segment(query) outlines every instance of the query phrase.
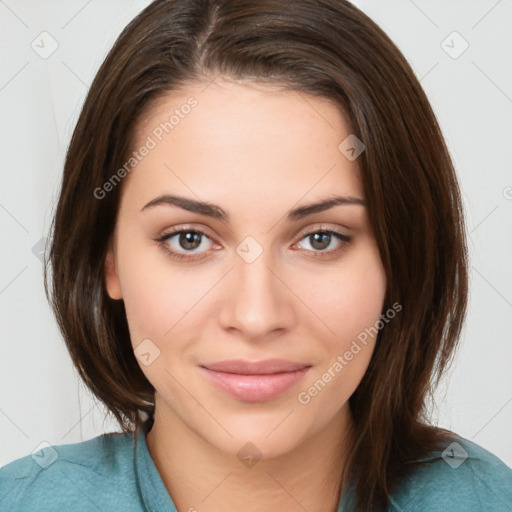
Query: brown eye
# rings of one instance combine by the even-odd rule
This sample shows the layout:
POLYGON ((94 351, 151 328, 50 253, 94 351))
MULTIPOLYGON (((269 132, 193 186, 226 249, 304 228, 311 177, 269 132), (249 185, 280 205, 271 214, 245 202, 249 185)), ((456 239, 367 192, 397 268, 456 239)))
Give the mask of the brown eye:
POLYGON ((189 229, 181 229, 165 234, 156 240, 164 251, 172 257, 177 259, 181 259, 185 258, 190 260, 203 257, 203 255, 207 252, 207 248, 202 247, 206 250, 197 251, 196 249, 200 248, 204 239, 211 240, 206 234, 201 231, 189 229))
POLYGON ((179 233, 178 239, 178 243, 182 249, 192 250, 195 249, 200 245, 201 237, 202 235, 196 232, 188 231, 179 233))
POLYGON ((313 248, 317 250, 325 250, 330 244, 332 237, 333 236, 329 234, 324 232, 319 232, 309 236, 310 242, 313 248))
POLYGON ((337 253, 350 243, 351 237, 342 234, 332 230, 318 230, 318 231, 307 233, 300 241, 307 240, 312 248, 313 249, 305 249, 316 254, 313 255, 321 257, 337 253), (325 250, 335 244, 336 240, 338 243, 338 247, 331 250, 325 250))

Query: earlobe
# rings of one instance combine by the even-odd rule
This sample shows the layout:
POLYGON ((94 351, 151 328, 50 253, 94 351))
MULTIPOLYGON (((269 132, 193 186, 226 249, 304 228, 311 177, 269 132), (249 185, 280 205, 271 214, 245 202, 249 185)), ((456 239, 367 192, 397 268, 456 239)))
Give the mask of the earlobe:
POLYGON ((111 242, 109 248, 106 255, 104 265, 105 283, 107 292, 111 299, 116 300, 122 299, 122 294, 119 281, 116 270, 115 261, 114 255, 111 242))

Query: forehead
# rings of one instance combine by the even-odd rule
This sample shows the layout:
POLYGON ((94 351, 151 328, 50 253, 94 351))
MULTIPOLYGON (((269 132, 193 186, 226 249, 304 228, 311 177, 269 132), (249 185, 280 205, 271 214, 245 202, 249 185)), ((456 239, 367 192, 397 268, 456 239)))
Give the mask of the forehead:
POLYGON ((241 84, 217 79, 213 83, 194 83, 161 97, 142 117, 135 129, 133 149, 137 151, 145 145, 153 147, 129 174, 127 193, 136 194, 150 201, 155 194, 164 192, 162 187, 173 190, 177 187, 199 197, 222 200, 231 194, 249 201, 276 198, 288 201, 308 195, 308 199, 334 192, 363 198, 358 162, 348 160, 337 147, 351 133, 350 126, 338 107, 330 100, 265 84, 241 84))

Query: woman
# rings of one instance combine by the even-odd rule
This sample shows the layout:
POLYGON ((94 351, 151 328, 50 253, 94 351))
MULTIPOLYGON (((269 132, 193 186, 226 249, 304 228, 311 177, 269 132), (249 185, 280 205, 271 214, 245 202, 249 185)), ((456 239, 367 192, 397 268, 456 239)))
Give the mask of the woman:
POLYGON ((427 424, 424 401, 448 365, 459 339, 467 301, 467 261, 461 201, 454 169, 429 102, 404 57, 384 33, 357 8, 345 1, 201 1, 155 0, 126 27, 105 60, 90 89, 67 154, 50 255, 52 282, 46 288, 73 361, 87 385, 119 421, 124 434, 106 434, 82 443, 47 448, 2 467, 2 505, 8 510, 44 509, 221 511, 242 510, 511 510, 512 471, 493 454, 454 433, 427 424))

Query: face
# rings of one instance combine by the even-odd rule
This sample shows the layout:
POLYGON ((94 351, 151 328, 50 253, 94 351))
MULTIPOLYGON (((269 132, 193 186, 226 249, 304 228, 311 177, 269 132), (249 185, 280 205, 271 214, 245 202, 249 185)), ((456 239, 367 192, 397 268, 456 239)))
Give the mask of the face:
POLYGON ((132 344, 140 367, 157 392, 157 413, 183 432, 189 431, 228 454, 236 454, 245 443, 252 442, 267 457, 283 454, 331 429, 339 429, 349 415, 347 402, 364 375, 374 349, 375 334, 360 336, 377 323, 382 312, 386 284, 384 271, 367 213, 358 160, 347 159, 337 146, 352 132, 337 107, 327 100, 261 85, 246 86, 218 80, 209 85, 196 83, 161 100, 138 124, 134 147, 140 158, 122 180, 122 193, 117 222, 105 265, 107 290, 111 298, 124 300, 132 344), (346 198, 328 208, 303 208, 336 197, 346 198))

